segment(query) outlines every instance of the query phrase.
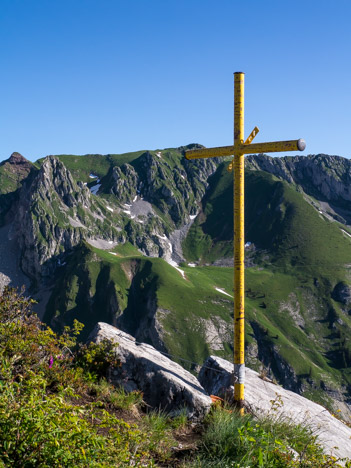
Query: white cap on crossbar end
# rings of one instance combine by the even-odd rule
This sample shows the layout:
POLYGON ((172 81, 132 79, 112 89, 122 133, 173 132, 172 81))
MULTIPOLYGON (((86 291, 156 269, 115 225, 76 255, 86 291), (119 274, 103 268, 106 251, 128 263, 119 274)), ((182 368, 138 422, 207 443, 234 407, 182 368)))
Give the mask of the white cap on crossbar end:
POLYGON ((304 139, 299 139, 297 142, 297 147, 299 151, 304 151, 306 147, 306 143, 304 139))

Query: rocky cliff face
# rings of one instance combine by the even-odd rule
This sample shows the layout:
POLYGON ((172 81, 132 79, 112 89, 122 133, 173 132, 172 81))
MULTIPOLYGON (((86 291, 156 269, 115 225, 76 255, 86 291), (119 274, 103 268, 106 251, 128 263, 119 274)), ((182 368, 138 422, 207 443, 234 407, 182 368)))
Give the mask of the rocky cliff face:
POLYGON ((148 151, 142 154, 133 165, 126 163, 119 167, 113 168, 110 192, 117 196, 120 202, 131 204, 136 197, 144 199, 161 211, 175 227, 180 227, 189 219, 189 215, 195 215, 198 210, 197 206, 203 196, 208 185, 208 177, 216 171, 217 161, 212 159, 189 161, 182 157, 183 149, 179 153, 177 161, 171 152, 166 150, 154 153, 148 151))
POLYGON ((326 213, 335 219, 346 224, 350 224, 351 220, 351 212, 348 204, 351 200, 351 160, 337 156, 333 156, 322 154, 305 156, 285 157, 272 157, 263 154, 259 155, 246 157, 246 168, 252 170, 260 170, 268 172, 290 183, 297 184, 306 194, 318 199, 313 203, 316 208, 326 213))
POLYGON ((14 233, 18 236, 22 252, 21 263, 22 270, 32 279, 37 279, 41 277, 48 277, 55 271, 56 267, 64 262, 65 255, 84 238, 98 236, 102 238, 108 237, 117 240, 119 236, 117 230, 112 228, 107 233, 103 228, 105 216, 101 206, 94 201, 88 188, 80 182, 76 183, 69 172, 61 162, 54 157, 47 157, 34 179, 25 184, 21 190, 14 225, 14 233))

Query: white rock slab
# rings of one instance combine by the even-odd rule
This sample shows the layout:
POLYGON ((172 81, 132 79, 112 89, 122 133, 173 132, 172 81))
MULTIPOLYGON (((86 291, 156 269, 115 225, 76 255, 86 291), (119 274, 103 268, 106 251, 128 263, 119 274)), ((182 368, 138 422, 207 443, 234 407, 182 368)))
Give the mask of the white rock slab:
MULTIPOLYGON (((250 406, 256 414, 272 414, 278 417, 288 418, 294 422, 310 426, 318 436, 318 442, 325 448, 326 452, 340 458, 351 457, 351 429, 339 420, 332 416, 324 407, 269 381, 262 380, 258 373, 246 367, 245 398, 245 403, 250 406), (274 406, 272 410, 272 401, 274 406)), ((199 380, 201 384, 208 393, 220 396, 226 388, 230 387, 231 376, 234 367, 232 363, 216 356, 209 356, 199 374, 199 380)))
POLYGON ((116 349, 122 366, 111 371, 110 375, 112 382, 116 385, 122 385, 126 391, 139 390, 143 392, 144 401, 152 407, 161 409, 176 415, 185 408, 190 419, 195 421, 203 419, 210 409, 211 399, 206 393, 195 376, 162 354, 150 345, 143 343, 137 343, 132 336, 108 324, 99 322, 95 327, 88 340, 96 342, 106 339, 119 343, 116 349))

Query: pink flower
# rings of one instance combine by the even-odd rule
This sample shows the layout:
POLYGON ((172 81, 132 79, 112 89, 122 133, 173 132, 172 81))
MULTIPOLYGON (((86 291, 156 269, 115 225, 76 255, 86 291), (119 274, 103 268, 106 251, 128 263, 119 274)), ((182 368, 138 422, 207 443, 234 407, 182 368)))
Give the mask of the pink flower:
POLYGON ((55 359, 51 356, 50 355, 49 364, 49 368, 52 368, 54 360, 55 359))

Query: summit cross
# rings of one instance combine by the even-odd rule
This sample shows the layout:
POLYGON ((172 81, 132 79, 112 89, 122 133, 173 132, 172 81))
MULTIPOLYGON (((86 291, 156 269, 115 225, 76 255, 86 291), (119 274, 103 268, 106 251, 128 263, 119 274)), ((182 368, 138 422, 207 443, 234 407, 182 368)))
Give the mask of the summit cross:
POLYGON ((304 139, 250 144, 260 130, 256 126, 244 142, 244 73, 237 71, 234 75, 234 145, 185 151, 185 158, 192 159, 225 156, 233 155, 233 159, 229 165, 228 170, 233 170, 234 198, 234 400, 242 415, 244 411, 245 362, 244 357, 244 320, 245 316, 244 309, 244 154, 250 154, 293 151, 303 151, 306 146, 304 139))

